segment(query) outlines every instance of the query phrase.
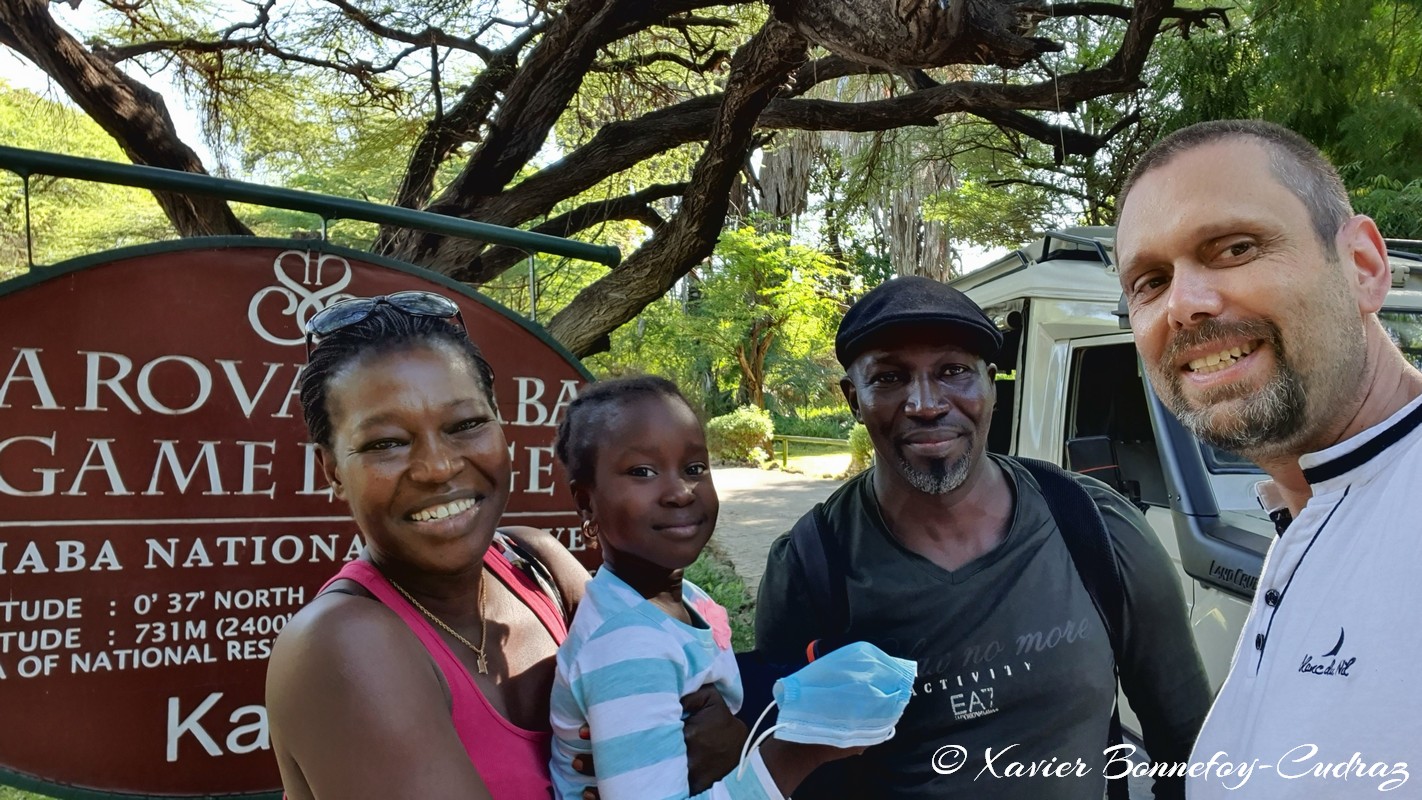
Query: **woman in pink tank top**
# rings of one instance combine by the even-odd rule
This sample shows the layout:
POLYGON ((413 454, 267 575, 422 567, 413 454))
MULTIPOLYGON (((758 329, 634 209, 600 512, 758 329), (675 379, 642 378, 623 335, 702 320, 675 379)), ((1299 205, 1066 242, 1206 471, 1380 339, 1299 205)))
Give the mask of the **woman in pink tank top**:
POLYGON ((337 497, 347 502, 366 543, 366 554, 341 570, 283 631, 273 649, 266 686, 270 731, 288 798, 540 799, 548 797, 549 697, 557 648, 566 634, 566 615, 580 598, 587 573, 550 535, 529 528, 505 531, 547 567, 554 590, 511 565, 506 539, 495 536, 512 484, 508 449, 492 400, 492 371, 459 325, 457 307, 445 298, 422 291, 336 303, 313 317, 307 328, 316 344, 302 377, 301 400, 319 462, 337 497))

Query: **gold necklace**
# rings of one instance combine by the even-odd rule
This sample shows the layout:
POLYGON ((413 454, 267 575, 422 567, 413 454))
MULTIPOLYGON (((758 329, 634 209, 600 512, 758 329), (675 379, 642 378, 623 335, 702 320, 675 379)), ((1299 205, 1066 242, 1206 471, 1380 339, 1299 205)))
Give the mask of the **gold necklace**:
POLYGON ((481 576, 479 604, 479 612, 481 620, 481 640, 480 645, 476 646, 427 609, 416 600, 395 581, 390 580, 391 585, 418 610, 443 630, 451 635, 475 653, 477 657, 477 669, 480 674, 488 674, 485 650, 487 639, 487 619, 485 613, 485 587, 487 576, 481 576))

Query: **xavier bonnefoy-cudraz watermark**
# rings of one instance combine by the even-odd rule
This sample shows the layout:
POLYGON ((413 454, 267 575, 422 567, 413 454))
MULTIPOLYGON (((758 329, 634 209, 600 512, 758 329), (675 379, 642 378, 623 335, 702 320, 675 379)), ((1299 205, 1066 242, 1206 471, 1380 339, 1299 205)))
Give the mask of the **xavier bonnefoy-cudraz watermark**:
MULTIPOLYGON (((1300 744, 1274 757, 1242 757, 1221 751, 1201 761, 1148 763, 1134 745, 1126 743, 1105 748, 1099 773, 1109 780, 1137 777, 1187 776, 1197 780, 1217 781, 1228 790, 1243 789, 1251 780, 1266 776, 1270 779, 1328 782, 1372 782, 1380 793, 1401 788, 1411 778, 1407 761, 1375 760, 1358 751, 1342 757, 1326 757, 1315 744, 1300 744)), ((948 744, 938 749, 933 758, 932 769, 943 775, 973 772, 973 781, 1016 780, 1022 779, 1055 780, 1084 778, 1096 771, 1095 759, 1053 757, 1028 761, 1017 744, 985 748, 978 754, 961 745, 948 744)))

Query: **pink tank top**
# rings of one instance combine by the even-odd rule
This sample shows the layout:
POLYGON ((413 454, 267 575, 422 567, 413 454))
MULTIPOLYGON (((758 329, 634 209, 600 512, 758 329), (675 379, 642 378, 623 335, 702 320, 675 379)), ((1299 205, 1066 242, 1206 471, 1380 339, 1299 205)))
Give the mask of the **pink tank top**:
MULTIPOLYGON (((510 723, 496 711, 478 689, 472 677, 433 626, 419 611, 413 608, 369 562, 359 560, 348 562, 323 588, 337 580, 348 579, 358 583, 398 615, 412 629, 441 670, 452 696, 452 721, 467 753, 495 800, 547 800, 551 795, 549 768, 551 732, 526 730, 510 723)), ((523 572, 515 568, 492 546, 483 559, 486 567, 537 615, 558 645, 566 638, 567 627, 553 601, 523 572)))

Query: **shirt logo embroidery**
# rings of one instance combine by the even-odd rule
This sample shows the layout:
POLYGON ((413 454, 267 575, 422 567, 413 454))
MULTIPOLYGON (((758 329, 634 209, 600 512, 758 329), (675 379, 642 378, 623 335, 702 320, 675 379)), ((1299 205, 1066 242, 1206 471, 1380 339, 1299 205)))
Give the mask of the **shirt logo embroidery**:
POLYGON ((1312 654, 1305 654, 1298 671, 1303 673, 1320 676, 1329 676, 1350 677, 1349 672, 1356 661, 1356 657, 1339 659, 1338 655, 1342 649, 1346 635, 1344 628, 1340 627, 1340 635, 1332 649, 1322 654, 1316 663, 1312 654))

